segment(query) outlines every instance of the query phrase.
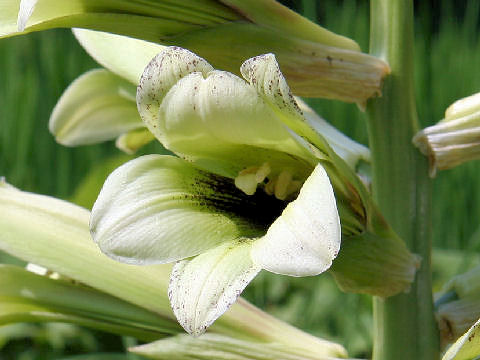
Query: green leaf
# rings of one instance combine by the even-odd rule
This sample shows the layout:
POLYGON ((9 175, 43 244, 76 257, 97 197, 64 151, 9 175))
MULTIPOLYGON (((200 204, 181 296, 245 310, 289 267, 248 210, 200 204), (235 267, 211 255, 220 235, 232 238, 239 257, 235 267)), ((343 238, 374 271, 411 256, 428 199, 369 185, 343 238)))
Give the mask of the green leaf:
POLYGON ((131 36, 155 33, 157 40, 174 34, 213 25, 238 18, 229 8, 214 1, 205 0, 201 1, 184 1, 180 3, 171 1, 137 0, 123 2, 104 0, 99 1, 89 0, 71 0, 67 2, 56 0, 16 0, 8 2, 0 12, 0 37, 14 34, 18 31, 24 33, 58 27, 89 27, 110 32, 124 32, 131 36), (18 27, 17 24, 17 12, 18 14, 18 27))
POLYGON ((85 145, 110 140, 129 131, 143 126, 134 101, 135 87, 121 78, 106 70, 100 69, 89 71, 75 80, 62 95, 52 112, 49 123, 50 132, 56 137, 57 142, 68 146, 85 145))
POLYGON ((5 324, 12 322, 45 320, 52 321, 57 317, 63 321, 71 322, 120 334, 134 336, 146 340, 152 340, 167 334, 176 333, 173 321, 109 295, 86 286, 62 280, 56 280, 35 274, 18 267, 5 265, 0 265, 0 307, 2 311, 0 318, 0 323, 5 324))
POLYGON ((292 35, 305 40, 322 43, 328 46, 334 46, 352 50, 359 51, 360 47, 352 40, 342 36, 337 35, 299 15, 285 6, 279 6, 278 2, 270 1, 248 0, 222 0, 222 2, 234 8, 239 9, 244 16, 256 23, 274 29, 278 32, 286 32, 292 35))
POLYGON ((473 360, 477 358, 480 354, 480 319, 462 336, 449 348, 441 360, 473 360))
MULTIPOLYGON (((196 255, 222 243, 245 237, 256 237, 263 229, 258 223, 263 220, 258 215, 262 210, 267 211, 269 203, 261 204, 254 211, 254 198, 250 199, 234 186, 231 180, 210 174, 198 169, 181 159, 170 156, 148 155, 136 159, 127 163, 113 172, 108 178, 92 210, 91 228, 92 236, 104 253, 116 260, 134 264, 168 263, 196 255), (249 207, 251 214, 246 210, 242 210, 242 202, 246 202, 249 207), (235 213, 236 207, 253 220, 235 213), (256 223, 253 219, 257 213, 256 223)), ((270 214, 275 209, 269 209, 270 214)))
POLYGON ((180 335, 132 348, 129 351, 151 359, 164 360, 169 360, 173 359, 180 360, 292 360, 332 360, 346 357, 346 352, 336 344, 329 342, 325 342, 314 347, 309 350, 296 347, 295 338, 292 338, 289 345, 286 344, 256 341, 247 341, 226 336, 208 333, 196 338, 184 335, 180 335))
POLYGON ((250 257, 250 251, 252 242, 249 238, 236 241, 224 243, 190 260, 184 260, 177 263, 173 268, 169 292, 169 296, 173 310, 178 320, 187 332, 195 336, 201 335, 208 327, 232 305, 246 286, 259 272, 260 268, 254 265, 250 257))

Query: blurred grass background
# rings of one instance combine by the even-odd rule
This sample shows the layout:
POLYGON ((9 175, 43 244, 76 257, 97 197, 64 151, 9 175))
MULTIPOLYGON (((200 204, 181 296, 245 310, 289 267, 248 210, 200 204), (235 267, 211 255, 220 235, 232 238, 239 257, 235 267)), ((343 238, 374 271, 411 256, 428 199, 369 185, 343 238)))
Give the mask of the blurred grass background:
MULTIPOLYGON (((49 115, 61 93, 75 78, 87 70, 98 66, 81 48, 68 30, 54 30, 0 41, 0 176, 5 176, 8 182, 22 189, 68 199, 74 198, 85 205, 97 196, 95 192, 88 189, 95 180, 90 179, 75 197, 75 191, 86 175, 95 167, 100 179, 106 175, 101 166, 107 161, 110 168, 121 160, 111 158, 120 155, 113 143, 77 148, 66 148, 55 143, 47 128, 49 115)), ((453 1, 424 1, 416 3, 415 73, 417 106, 421 125, 426 126, 441 119, 447 106, 457 99, 480 91, 480 43, 478 39, 480 3, 476 0, 453 3, 453 1)), ((371 320, 370 297, 341 293, 329 276, 297 279, 262 273, 243 294, 251 301, 275 315, 314 334, 339 341, 347 347, 352 357, 369 357, 371 349, 371 320)), ((470 263, 461 250, 471 254, 480 250, 480 230, 478 230, 480 210, 480 192, 476 191, 480 172, 480 163, 476 161, 439 173, 435 181, 434 196, 434 245, 438 253, 434 276, 437 289, 449 274, 463 271, 470 263)), ((95 351, 110 351, 121 350, 123 342, 113 337, 107 338, 77 328, 75 337, 61 325, 56 332, 61 335, 60 340, 46 336, 50 327, 29 326, 0 327, 0 359, 55 359, 67 354, 95 351)), ((316 6, 302 6, 301 1, 289 1, 288 5, 309 17, 318 19, 319 23, 333 31, 355 39, 364 51, 368 51, 368 2, 363 0, 318 1, 316 6)), ((319 113, 353 138, 367 144, 364 116, 355 105, 316 99, 311 101, 319 113)))

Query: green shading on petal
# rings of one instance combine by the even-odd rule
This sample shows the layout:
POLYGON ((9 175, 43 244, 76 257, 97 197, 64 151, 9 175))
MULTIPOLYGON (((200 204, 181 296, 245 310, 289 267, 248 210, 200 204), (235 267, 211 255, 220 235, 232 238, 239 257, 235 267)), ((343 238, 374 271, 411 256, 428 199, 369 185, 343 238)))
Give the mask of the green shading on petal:
POLYGON ((232 180, 202 171, 183 160, 172 156, 149 155, 132 160, 116 170, 109 176, 92 210, 91 231, 94 239, 104 253, 117 260, 134 264, 167 263, 196 255, 222 243, 245 237, 258 237, 281 211, 282 202, 260 192, 252 197, 246 195, 236 188, 232 180))

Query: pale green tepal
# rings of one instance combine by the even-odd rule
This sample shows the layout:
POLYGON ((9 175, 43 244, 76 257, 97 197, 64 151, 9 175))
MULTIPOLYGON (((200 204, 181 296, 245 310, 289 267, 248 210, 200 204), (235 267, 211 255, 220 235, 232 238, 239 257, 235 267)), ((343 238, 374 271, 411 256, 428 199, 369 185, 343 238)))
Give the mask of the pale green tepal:
POLYGON ((144 126, 140 120, 137 109, 133 101, 135 88, 128 82, 108 71, 103 69, 96 69, 87 72, 75 80, 66 90, 52 112, 49 124, 49 129, 59 143, 68 146, 86 145, 108 140, 144 126))
MULTIPOLYGON (((325 170, 311 151, 307 142, 285 126, 283 117, 295 117, 296 104, 280 72, 272 73, 279 82, 272 83, 273 97, 278 103, 268 103, 255 85, 226 72, 214 70, 206 61, 184 49, 173 47, 167 49, 153 59, 143 74, 137 93, 137 103, 144 122, 164 146, 182 157, 151 155, 138 158, 120 167, 109 176, 92 210, 91 231, 94 239, 105 254, 117 260, 134 264, 152 264, 178 261, 172 272, 169 296, 174 313, 182 326, 190 333, 198 335, 204 332, 236 299, 245 287, 261 269, 293 276, 317 275, 328 269, 340 248, 341 228, 333 190, 325 170), (275 98, 278 90, 282 98, 275 98)), ((265 76, 276 63, 272 54, 253 59, 252 67, 266 62, 265 76)), ((248 62, 242 70, 248 71, 248 62)))
POLYGON ((85 145, 117 138, 117 147, 128 153, 133 153, 139 148, 155 138, 146 129, 139 115, 135 101, 136 87, 145 67, 154 56, 164 49, 163 46, 145 41, 102 32, 79 29, 74 29, 74 33, 78 41, 95 60, 106 68, 92 70, 82 75, 70 84, 58 101, 50 117, 49 124, 50 131, 61 145, 72 146, 85 145))

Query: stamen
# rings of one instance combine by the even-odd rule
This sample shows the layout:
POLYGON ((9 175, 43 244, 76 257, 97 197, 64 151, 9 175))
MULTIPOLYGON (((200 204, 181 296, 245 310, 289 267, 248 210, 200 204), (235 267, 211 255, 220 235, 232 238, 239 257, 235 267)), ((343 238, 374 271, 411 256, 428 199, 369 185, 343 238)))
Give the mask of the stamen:
POLYGON ((264 191, 265 191, 267 195, 273 195, 275 191, 275 187, 277 180, 276 178, 272 178, 274 179, 269 179, 269 180, 266 185, 265 184, 264 191))
POLYGON ((260 183, 264 181, 266 177, 270 174, 271 170, 270 165, 266 162, 262 164, 262 165, 258 170, 256 173, 256 179, 257 183, 260 183))
MULTIPOLYGON (((297 192, 302 187, 302 182, 297 180, 293 180, 293 173, 289 170, 283 170, 276 176, 268 177, 268 182, 263 187, 263 189, 267 195, 273 195, 280 200, 286 200, 291 195, 297 192)), ((255 194, 258 185, 263 183, 267 177, 271 172, 271 168, 269 163, 265 162, 260 167, 256 166, 249 167, 240 171, 238 175, 235 179, 235 186, 246 194, 251 195, 255 194)))
POLYGON ((302 186, 302 182, 297 180, 293 180, 288 184, 287 191, 287 197, 299 191, 302 186))
POLYGON ((269 163, 264 163, 259 167, 255 166, 249 167, 239 172, 239 175, 235 179, 235 186, 246 194, 249 195, 253 195, 255 192, 259 183, 263 182, 270 172, 271 170, 269 163))
POLYGON ((249 195, 253 195, 256 191, 258 183, 256 181, 256 174, 254 173, 250 173, 242 174, 240 173, 235 179, 235 185, 238 189, 242 190, 245 194, 249 195))
POLYGON ((283 170, 278 176, 277 181, 275 185, 275 191, 274 193, 276 198, 280 200, 285 200, 288 194, 288 187, 292 180, 292 173, 286 170, 283 170))

